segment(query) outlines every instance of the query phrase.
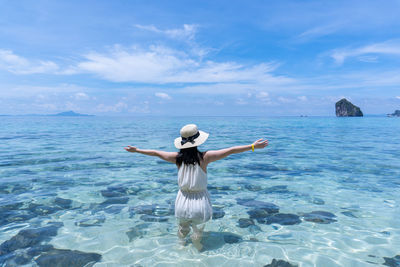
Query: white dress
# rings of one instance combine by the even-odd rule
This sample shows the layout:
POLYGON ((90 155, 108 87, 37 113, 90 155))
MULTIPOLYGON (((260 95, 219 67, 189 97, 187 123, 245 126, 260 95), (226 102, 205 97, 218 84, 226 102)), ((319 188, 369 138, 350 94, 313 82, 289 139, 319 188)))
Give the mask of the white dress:
POLYGON ((178 172, 178 184, 180 188, 175 201, 175 217, 179 219, 190 220, 196 223, 203 223, 209 221, 212 217, 213 212, 212 209, 209 192, 207 190, 207 175, 198 163, 185 165, 183 162, 178 172))

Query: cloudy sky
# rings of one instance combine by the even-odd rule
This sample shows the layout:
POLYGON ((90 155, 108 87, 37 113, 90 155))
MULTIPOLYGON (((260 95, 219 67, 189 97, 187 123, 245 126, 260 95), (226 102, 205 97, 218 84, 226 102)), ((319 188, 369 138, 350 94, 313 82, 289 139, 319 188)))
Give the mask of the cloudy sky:
POLYGON ((82 113, 104 115, 334 115, 334 103, 344 96, 360 107, 367 114, 386 114, 400 108, 400 0, 371 1, 365 0, 309 1, 174 1, 93 1, 83 0, 47 1, 37 0, 26 1, 0 0, 0 114, 53 113, 69 110, 82 113))

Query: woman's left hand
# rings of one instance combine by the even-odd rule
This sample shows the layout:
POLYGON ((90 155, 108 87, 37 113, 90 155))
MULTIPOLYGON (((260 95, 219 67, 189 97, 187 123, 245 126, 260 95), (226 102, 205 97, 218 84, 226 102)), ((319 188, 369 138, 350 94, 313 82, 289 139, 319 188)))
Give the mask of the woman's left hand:
POLYGON ((129 152, 133 152, 131 153, 137 152, 137 147, 134 147, 129 145, 126 147, 124 147, 125 150, 129 152))

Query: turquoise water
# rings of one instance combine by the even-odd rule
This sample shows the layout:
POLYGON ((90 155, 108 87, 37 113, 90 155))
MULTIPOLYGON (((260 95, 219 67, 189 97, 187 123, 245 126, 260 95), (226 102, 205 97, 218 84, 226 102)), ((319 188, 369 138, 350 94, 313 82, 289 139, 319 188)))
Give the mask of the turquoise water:
POLYGON ((0 266, 52 266, 49 255, 77 259, 68 266, 82 266, 90 261, 95 262, 94 266, 264 266, 274 259, 286 261, 299 266, 372 266, 396 261, 394 257, 400 253, 400 120, 396 118, 376 117, 352 118, 318 117, 288 118, 234 117, 157 117, 139 118, 105 117, 0 117, 0 266), (204 251, 198 252, 189 241, 185 247, 178 244, 177 227, 173 212, 173 205, 177 191, 177 170, 174 165, 148 156, 125 152, 123 146, 132 145, 142 148, 175 151, 172 140, 179 136, 179 128, 188 123, 196 123, 200 129, 210 133, 208 141, 199 148, 203 151, 237 145, 249 144, 259 138, 267 138, 271 143, 266 149, 234 155, 208 166, 209 189, 215 213, 214 219, 205 227, 204 251), (280 209, 266 212, 266 206, 280 209))

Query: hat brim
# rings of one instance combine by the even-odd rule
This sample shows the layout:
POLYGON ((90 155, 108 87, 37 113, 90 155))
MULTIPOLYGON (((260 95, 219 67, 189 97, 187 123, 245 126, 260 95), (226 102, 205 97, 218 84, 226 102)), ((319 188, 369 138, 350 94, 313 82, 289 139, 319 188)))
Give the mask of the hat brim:
POLYGON ((183 145, 181 145, 182 138, 180 137, 179 137, 174 140, 174 144, 176 148, 181 149, 183 149, 198 146, 204 143, 207 139, 209 135, 208 133, 204 132, 199 130, 200 135, 194 140, 194 143, 188 142, 183 145))

